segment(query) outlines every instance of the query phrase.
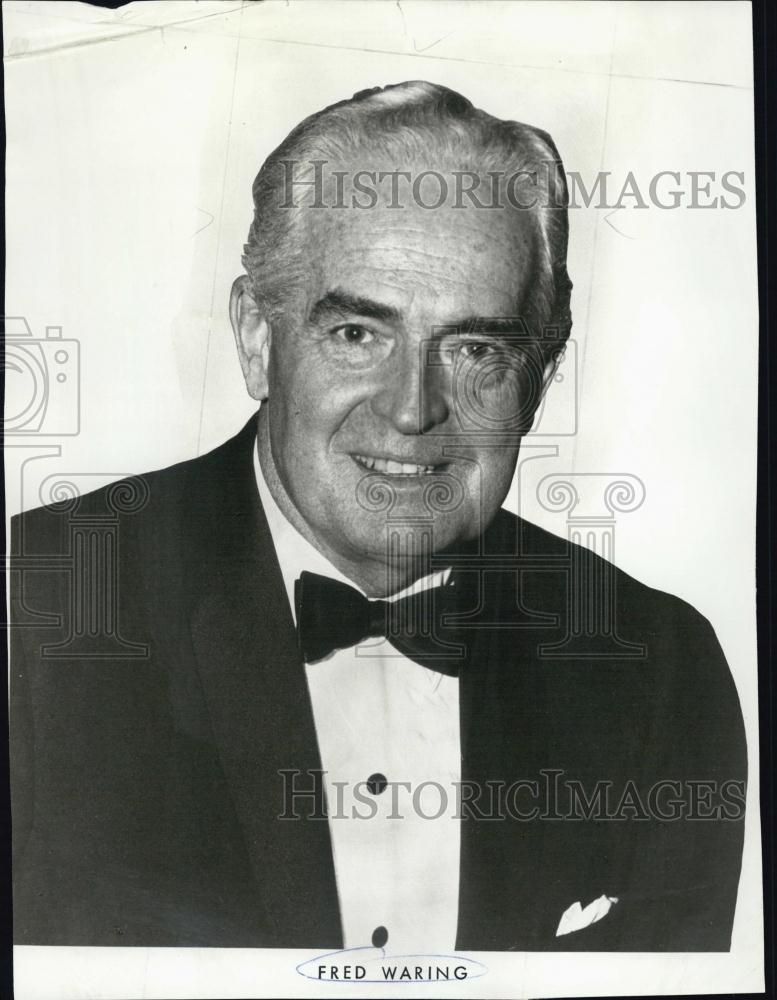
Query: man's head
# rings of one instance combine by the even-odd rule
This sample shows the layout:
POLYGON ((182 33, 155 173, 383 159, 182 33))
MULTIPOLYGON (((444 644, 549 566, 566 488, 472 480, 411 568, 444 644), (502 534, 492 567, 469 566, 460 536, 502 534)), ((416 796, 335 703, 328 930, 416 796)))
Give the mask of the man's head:
POLYGON ((530 126, 496 120, 443 86, 415 82, 364 92, 304 120, 265 162, 253 186, 255 212, 243 261, 247 274, 232 287, 231 316, 249 392, 261 401, 259 451, 272 490, 286 516, 333 561, 373 590, 384 590, 387 564, 399 580, 417 574, 419 548, 442 550, 480 534, 496 514, 509 489, 519 449, 570 328, 570 282, 566 272, 567 192, 559 157, 549 137, 530 126))

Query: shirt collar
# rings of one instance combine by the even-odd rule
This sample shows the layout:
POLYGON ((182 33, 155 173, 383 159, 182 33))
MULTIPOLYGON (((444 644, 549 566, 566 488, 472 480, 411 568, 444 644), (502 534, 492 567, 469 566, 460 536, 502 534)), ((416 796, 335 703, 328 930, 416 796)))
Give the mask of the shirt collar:
MULTIPOLYGON (((295 582, 303 571, 315 573, 335 579, 356 589, 366 597, 364 590, 345 575, 297 531, 281 511, 271 494, 260 464, 258 452, 258 441, 254 441, 253 462, 258 492, 279 562, 290 606, 296 622, 294 593, 295 582)), ((447 583, 451 570, 450 566, 418 579, 408 587, 385 599, 392 601, 447 583)))

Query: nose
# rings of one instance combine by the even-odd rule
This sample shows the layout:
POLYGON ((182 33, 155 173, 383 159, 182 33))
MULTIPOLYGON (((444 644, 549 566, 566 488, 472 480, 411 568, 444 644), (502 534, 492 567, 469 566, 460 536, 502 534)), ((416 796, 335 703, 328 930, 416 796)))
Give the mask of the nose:
POLYGON ((420 435, 428 432, 448 420, 449 408, 447 399, 449 374, 430 344, 408 341, 397 348, 387 360, 380 375, 380 383, 372 398, 372 409, 375 414, 390 423, 402 435, 420 435))

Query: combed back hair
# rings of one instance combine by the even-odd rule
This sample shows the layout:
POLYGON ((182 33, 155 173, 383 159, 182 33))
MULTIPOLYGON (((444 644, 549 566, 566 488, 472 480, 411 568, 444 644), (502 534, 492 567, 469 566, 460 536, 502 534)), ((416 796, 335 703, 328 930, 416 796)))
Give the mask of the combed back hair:
MULTIPOLYGON (((507 177, 521 172, 520 191, 535 189, 535 208, 521 210, 535 221, 537 254, 530 298, 521 308, 522 317, 534 335, 553 329, 556 348, 567 339, 571 326, 570 295, 572 286, 566 268, 568 233, 568 189, 561 159, 551 137, 540 129, 514 121, 500 120, 473 106, 465 97, 445 87, 421 80, 361 91, 304 119, 268 157, 253 183, 254 214, 242 260, 258 303, 272 320, 288 309, 290 289, 304 280, 310 269, 309 244, 301 216, 308 210, 313 188, 300 186, 294 191, 300 202, 291 207, 284 189, 290 160, 296 165, 295 183, 312 176, 314 161, 326 161, 329 169, 345 162, 378 161, 400 164, 432 164, 438 171, 443 163, 482 176, 493 170, 507 177)), ((466 209, 489 211, 467 204, 466 209)), ((522 194, 522 203, 531 204, 522 194)))

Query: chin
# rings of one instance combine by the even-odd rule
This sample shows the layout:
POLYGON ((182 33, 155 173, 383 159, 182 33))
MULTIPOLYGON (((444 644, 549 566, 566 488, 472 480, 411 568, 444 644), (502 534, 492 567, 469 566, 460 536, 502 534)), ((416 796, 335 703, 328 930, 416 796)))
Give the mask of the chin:
POLYGON ((420 555, 443 551, 469 539, 474 533, 465 524, 442 521, 436 518, 419 519, 419 513, 394 511, 390 516, 384 515, 375 518, 372 523, 359 526, 356 530, 353 521, 350 526, 349 536, 354 550, 376 560, 395 562, 409 558, 416 558, 420 555))

